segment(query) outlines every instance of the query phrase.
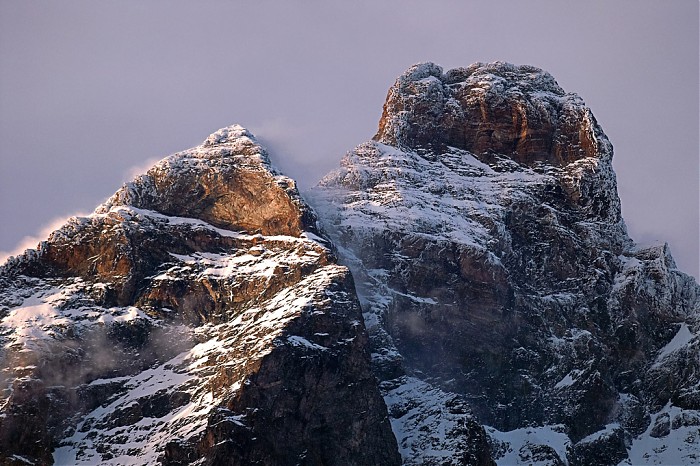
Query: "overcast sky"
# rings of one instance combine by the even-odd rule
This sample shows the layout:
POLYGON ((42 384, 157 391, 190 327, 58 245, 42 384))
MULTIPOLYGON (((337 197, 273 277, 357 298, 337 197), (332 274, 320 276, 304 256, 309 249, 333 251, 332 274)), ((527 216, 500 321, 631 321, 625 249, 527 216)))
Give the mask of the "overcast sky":
POLYGON ((615 147, 614 161, 625 218, 632 238, 641 243, 668 241, 679 268, 698 277, 699 148, 698 129, 698 0, 666 0, 358 1, 64 1, 0 0, 0 251, 11 251, 28 236, 40 236, 56 219, 78 212, 90 212, 140 168, 170 153, 197 145, 216 129, 236 123, 246 126, 270 147, 275 164, 307 188, 337 164, 343 153, 374 135, 387 89, 399 74, 415 62, 432 61, 448 68, 498 60, 538 66, 550 72, 565 90, 579 93, 590 107, 615 147))

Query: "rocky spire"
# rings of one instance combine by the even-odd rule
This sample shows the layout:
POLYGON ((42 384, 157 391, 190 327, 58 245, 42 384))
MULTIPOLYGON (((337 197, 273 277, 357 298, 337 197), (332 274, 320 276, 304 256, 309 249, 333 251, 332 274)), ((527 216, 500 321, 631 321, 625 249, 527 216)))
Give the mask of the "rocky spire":
POLYGON ((271 165, 267 152, 246 129, 238 125, 233 125, 214 132, 199 146, 163 159, 144 174, 127 184, 114 195, 97 212, 106 211, 117 205, 129 205, 139 208, 154 210, 167 215, 199 218, 221 228, 298 236, 303 231, 315 228, 313 215, 300 200, 295 183, 292 179, 282 175, 271 165))

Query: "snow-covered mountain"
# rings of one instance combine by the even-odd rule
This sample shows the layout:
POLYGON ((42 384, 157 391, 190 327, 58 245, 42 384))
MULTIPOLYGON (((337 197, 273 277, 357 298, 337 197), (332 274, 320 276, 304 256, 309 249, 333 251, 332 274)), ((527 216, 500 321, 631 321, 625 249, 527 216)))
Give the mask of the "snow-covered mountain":
MULTIPOLYGON (((326 176, 312 195, 321 219, 354 275, 372 345, 372 356, 405 464, 464 464, 464 424, 485 424, 492 457, 499 464, 694 464, 700 461, 700 392, 697 386, 699 288, 692 278, 677 270, 666 244, 640 248, 626 234, 612 166, 613 147, 580 97, 563 91, 549 74, 536 68, 503 63, 483 64, 447 71, 429 62, 409 68, 389 90, 377 136, 347 154, 336 171, 326 176)), ((477 445, 485 435, 470 428, 467 437, 478 438, 477 445)), ((468 464, 488 464, 489 460, 473 460, 468 464)))
POLYGON ((578 465, 697 464, 700 460, 700 286, 676 268, 667 245, 638 246, 627 236, 612 168, 613 147, 579 96, 564 92, 550 75, 534 67, 492 63, 446 71, 429 62, 409 68, 390 89, 376 136, 348 153, 337 170, 326 176, 304 201, 292 181, 273 168, 263 147, 240 125, 218 130, 196 148, 172 155, 126 185, 88 217, 72 218, 37 247, 0 266, 0 464, 335 465, 578 465))
POLYGON ((400 460, 383 401, 370 368, 367 335, 349 271, 339 264, 316 228, 314 216, 300 198, 292 180, 273 170, 265 152, 245 129, 234 125, 212 134, 202 146, 168 157, 126 186, 88 217, 74 218, 38 246, 0 268, 0 338, 3 369, 0 396, 0 464, 237 464, 399 464, 400 460))

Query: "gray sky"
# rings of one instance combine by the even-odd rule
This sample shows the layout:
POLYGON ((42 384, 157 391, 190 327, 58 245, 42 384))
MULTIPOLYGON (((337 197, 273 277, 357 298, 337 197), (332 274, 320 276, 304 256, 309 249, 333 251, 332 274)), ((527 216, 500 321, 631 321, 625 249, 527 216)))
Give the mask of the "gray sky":
POLYGON ((346 151, 373 136, 388 87, 403 70, 416 62, 433 61, 447 68, 497 60, 538 66, 552 73, 565 90, 579 93, 591 108, 615 147, 615 164, 624 214, 632 238, 640 242, 669 241, 679 268, 698 277, 699 148, 698 129, 698 0, 666 0, 358 1, 70 1, 0 0, 0 251, 11 251, 28 236, 38 236, 58 217, 90 211, 129 178, 135 167, 197 144, 216 129, 236 122, 247 127, 269 146, 276 165, 307 188, 336 165, 346 151))

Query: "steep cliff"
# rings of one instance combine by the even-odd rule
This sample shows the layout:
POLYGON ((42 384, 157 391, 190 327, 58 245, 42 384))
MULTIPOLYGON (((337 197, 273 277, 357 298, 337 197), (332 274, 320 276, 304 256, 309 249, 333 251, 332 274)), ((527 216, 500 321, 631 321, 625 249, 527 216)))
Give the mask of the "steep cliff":
POLYGON ((293 181, 273 170, 263 149, 243 127, 233 126, 212 134, 201 146, 168 157, 124 187, 88 217, 71 219, 36 248, 10 260, 0 270, 0 358, 3 369, 0 381, 0 464, 206 464, 210 465, 289 464, 398 464, 400 460, 376 379, 371 372, 367 336, 352 279, 346 267, 340 266, 316 226, 315 216, 299 196, 293 181))
POLYGON ((492 456, 499 464, 542 464, 693 463, 699 460, 697 421, 700 407, 695 373, 700 290, 694 280, 677 270, 666 245, 639 247, 626 234, 612 166, 613 147, 580 97, 563 91, 549 74, 533 67, 502 63, 478 64, 445 72, 430 62, 409 68, 389 90, 377 136, 345 155, 340 168, 323 179, 313 195, 324 224, 338 247, 342 261, 353 270, 371 340, 374 368, 380 379, 405 464, 464 464, 464 453, 473 455, 467 464, 489 464, 484 452, 482 424, 486 425, 492 456))
POLYGON ((239 125, 220 129, 198 147, 168 157, 128 184, 87 217, 72 218, 38 246, 0 267, 0 464, 336 465, 587 465, 696 464, 700 462, 700 289, 693 279, 677 270, 667 244, 638 246, 627 235, 612 167, 613 147, 580 97, 562 90, 549 74, 536 68, 496 62, 445 71, 430 62, 409 68, 390 88, 376 136, 351 151, 311 194, 314 212, 300 196, 293 181, 277 172, 254 137, 239 125))

